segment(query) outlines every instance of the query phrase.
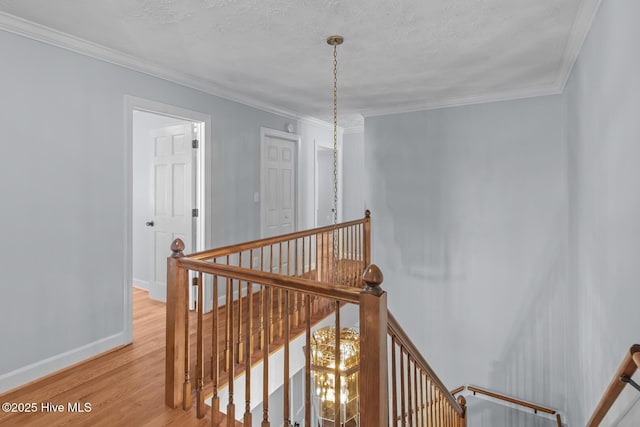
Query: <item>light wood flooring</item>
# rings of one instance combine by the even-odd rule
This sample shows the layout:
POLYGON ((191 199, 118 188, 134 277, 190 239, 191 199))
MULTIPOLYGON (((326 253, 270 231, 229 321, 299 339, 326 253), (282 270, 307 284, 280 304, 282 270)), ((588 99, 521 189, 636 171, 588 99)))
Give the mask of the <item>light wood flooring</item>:
POLYGON ((42 412, 17 414, 0 412, 0 426, 168 426, 210 426, 210 415, 208 411, 205 418, 197 420, 194 407, 189 413, 179 409, 168 409, 164 403, 165 325, 165 304, 149 299, 146 291, 134 288, 134 337, 133 344, 115 350, 61 371, 0 396, 0 402, 36 403, 38 407, 43 403, 61 404, 65 406, 65 413, 42 412), (91 413, 67 413, 67 402, 91 403, 91 413))

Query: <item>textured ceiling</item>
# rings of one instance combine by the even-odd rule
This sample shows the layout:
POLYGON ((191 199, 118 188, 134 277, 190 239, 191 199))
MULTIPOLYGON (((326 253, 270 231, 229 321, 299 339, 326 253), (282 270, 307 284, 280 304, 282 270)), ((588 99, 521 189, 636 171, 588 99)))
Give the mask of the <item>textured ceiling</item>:
POLYGON ((355 114, 369 115, 554 93, 561 90, 596 9, 599 0, 176 0, 0 0, 0 11, 124 53, 209 85, 228 97, 325 120, 331 116, 332 52, 325 40, 328 35, 336 33, 345 36, 345 44, 338 48, 340 113, 348 126, 355 114))

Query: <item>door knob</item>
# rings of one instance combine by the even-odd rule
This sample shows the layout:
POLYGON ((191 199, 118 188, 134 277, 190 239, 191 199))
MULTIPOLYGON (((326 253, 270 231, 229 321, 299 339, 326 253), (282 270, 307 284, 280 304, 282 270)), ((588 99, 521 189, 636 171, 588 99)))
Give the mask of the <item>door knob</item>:
POLYGON ((147 223, 146 221, 146 226, 151 227, 155 226, 154 225, 154 221, 148 221, 147 223))

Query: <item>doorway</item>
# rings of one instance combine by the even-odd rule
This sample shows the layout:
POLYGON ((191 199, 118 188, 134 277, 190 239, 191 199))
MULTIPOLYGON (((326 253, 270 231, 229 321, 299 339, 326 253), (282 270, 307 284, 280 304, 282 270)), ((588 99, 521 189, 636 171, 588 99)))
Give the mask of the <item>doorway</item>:
MULTIPOLYGON (((129 190, 127 252, 127 279, 125 285, 125 334, 130 343, 132 339, 133 315, 133 286, 147 290, 151 299, 166 301, 166 259, 171 254, 170 246, 175 237, 185 241, 185 253, 195 252, 206 248, 210 220, 206 207, 208 163, 205 154, 206 147, 210 145, 210 117, 204 114, 134 97, 126 97, 127 111, 126 121, 128 150, 130 167, 127 179, 129 190)), ((190 294, 190 307, 195 296, 190 294)))
POLYGON ((150 298, 162 301, 166 300, 166 259, 170 254, 169 247, 174 239, 179 238, 184 241, 186 253, 194 252, 196 248, 199 209, 197 201, 198 174, 197 169, 197 149, 191 141, 197 141, 200 123, 134 109, 133 116, 133 253, 133 285, 148 291, 150 298))
POLYGON ((333 178, 333 150, 327 147, 322 147, 318 146, 316 153, 316 166, 317 176, 316 180, 317 184, 316 189, 316 227, 321 227, 333 224, 333 199, 334 195, 333 178))

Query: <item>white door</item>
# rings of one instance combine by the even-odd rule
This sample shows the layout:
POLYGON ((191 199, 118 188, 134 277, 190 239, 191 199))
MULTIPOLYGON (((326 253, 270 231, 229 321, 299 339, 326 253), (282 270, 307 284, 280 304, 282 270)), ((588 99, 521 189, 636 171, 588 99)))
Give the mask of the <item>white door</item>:
MULTIPOLYGON (((263 237, 268 237, 295 232, 296 206, 296 154, 295 149, 297 141, 295 135, 288 134, 271 130, 262 134, 262 233, 263 237)), ((275 272, 280 270, 284 273, 289 269, 285 259, 280 266, 279 247, 274 247, 274 253, 265 255, 265 267, 275 272)), ((288 250, 285 245, 282 250, 288 250)))
POLYGON ((264 170, 265 198, 263 202, 265 209, 266 218, 264 237, 268 237, 295 232, 295 154, 293 141, 266 135, 263 153, 264 157, 264 170))
POLYGON ((192 210, 194 206, 194 195, 193 152, 192 143, 193 137, 191 124, 184 124, 157 129, 152 132, 153 148, 152 197, 153 220, 149 224, 153 233, 153 268, 151 276, 154 288, 165 295, 156 295, 158 299, 166 300, 166 285, 167 257, 171 255, 170 245, 174 239, 179 238, 185 242, 185 253, 193 252, 193 221, 192 210))

